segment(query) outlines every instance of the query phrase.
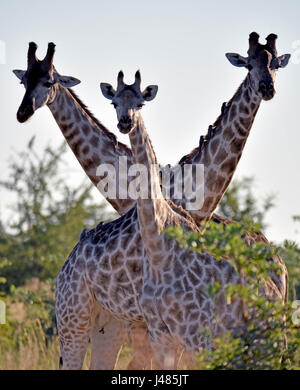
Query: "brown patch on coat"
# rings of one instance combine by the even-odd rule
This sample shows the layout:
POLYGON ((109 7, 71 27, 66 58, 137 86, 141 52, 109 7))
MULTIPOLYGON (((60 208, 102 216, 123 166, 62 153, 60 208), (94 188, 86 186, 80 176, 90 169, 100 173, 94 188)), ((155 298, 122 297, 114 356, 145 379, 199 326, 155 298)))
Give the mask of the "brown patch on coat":
POLYGON ((252 122, 252 118, 250 117, 240 117, 240 122, 244 127, 245 129, 249 129, 250 125, 251 127, 252 122))
POLYGON ((215 157, 215 161, 214 159, 215 164, 219 165, 220 163, 224 161, 228 154, 225 149, 223 149, 221 148, 218 152, 218 153, 215 157))
POLYGON ((231 152, 235 154, 239 152, 243 149, 245 142, 245 140, 243 139, 235 138, 231 143, 231 144, 230 148, 231 152))
POLYGON ((236 130, 241 137, 246 137, 248 133, 248 131, 243 128, 238 121, 235 121, 234 123, 236 130))
POLYGON ((82 125, 82 130, 86 137, 87 136, 88 136, 91 131, 91 130, 87 124, 83 124, 85 125, 82 125))
POLYGON ((90 141, 90 142, 94 147, 98 147, 99 143, 99 138, 97 136, 93 135, 90 141))
POLYGON ((234 136, 235 135, 233 129, 229 126, 224 130, 223 134, 223 138, 228 141, 230 141, 234 136))
POLYGON ((250 114, 249 108, 245 105, 244 104, 243 102, 240 102, 239 107, 240 114, 241 113, 248 115, 250 114))
POLYGON ((229 174, 231 174, 234 170, 236 167, 236 159, 237 158, 233 157, 224 162, 221 166, 221 170, 226 173, 229 174))

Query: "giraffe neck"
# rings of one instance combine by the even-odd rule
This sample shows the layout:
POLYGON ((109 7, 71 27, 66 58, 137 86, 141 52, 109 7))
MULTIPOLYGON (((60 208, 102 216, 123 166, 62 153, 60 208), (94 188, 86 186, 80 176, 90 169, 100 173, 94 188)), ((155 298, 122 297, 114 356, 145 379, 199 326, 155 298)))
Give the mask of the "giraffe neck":
POLYGON ((254 120, 262 99, 257 93, 252 86, 249 74, 240 86, 231 100, 222 108, 222 112, 204 139, 194 151, 184 159, 184 164, 204 164, 204 204, 200 210, 191 210, 190 213, 196 221, 208 220, 217 206, 226 190, 232 178, 241 156, 254 120))
POLYGON ((160 185, 159 169, 154 151, 149 137, 147 133, 141 116, 139 114, 136 127, 129 136, 130 140, 133 158, 135 164, 140 164, 147 171, 146 186, 144 180, 145 190, 143 196, 138 196, 137 204, 138 216, 141 234, 149 258, 155 262, 156 257, 161 251, 164 238, 161 233, 164 228, 170 214, 171 210, 167 203, 163 198, 160 185))
POLYGON ((148 264, 146 273, 156 271, 162 270, 167 263, 169 255, 168 250, 169 241, 162 232, 167 226, 181 226, 185 229, 200 232, 195 223, 186 211, 176 206, 171 202, 164 199, 160 184, 159 168, 150 138, 147 133, 141 116, 139 116, 135 130, 130 135, 130 140, 133 158, 135 164, 140 164, 147 171, 146 190, 143 196, 139 196, 137 200, 137 209, 140 232, 147 255, 147 259, 146 263, 148 264))
MULTIPOLYGON (((116 138, 113 133, 109 132, 88 110, 71 89, 65 88, 57 84, 53 93, 53 99, 47 104, 63 134, 68 144, 87 175, 96 187, 100 179, 96 172, 100 164, 111 164, 114 168, 117 176, 116 178, 111 175, 107 175, 107 181, 111 180, 111 186, 116 188, 116 196, 106 198, 117 211, 121 215, 125 214, 134 204, 134 201, 130 199, 119 199, 119 187, 117 186, 119 173, 119 156, 125 156, 128 160, 130 166, 132 159, 131 151, 124 144, 118 143, 116 138)), ((101 188, 97 187, 101 191, 101 188)))

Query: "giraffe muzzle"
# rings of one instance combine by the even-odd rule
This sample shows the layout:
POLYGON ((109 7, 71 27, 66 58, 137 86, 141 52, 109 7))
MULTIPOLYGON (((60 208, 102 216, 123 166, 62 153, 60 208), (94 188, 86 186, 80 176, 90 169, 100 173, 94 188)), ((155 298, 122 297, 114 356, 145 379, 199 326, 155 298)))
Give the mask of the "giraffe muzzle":
POLYGON ((270 100, 274 97, 275 93, 274 83, 269 83, 261 82, 259 86, 259 91, 264 101, 265 100, 270 100))
POLYGON ((132 119, 128 116, 124 117, 121 117, 121 118, 117 126, 121 133, 126 134, 127 134, 131 131, 133 127, 133 123, 132 119))
POLYGON ((24 123, 25 122, 34 114, 34 107, 29 105, 24 107, 22 106, 21 105, 17 113, 17 119, 20 123, 24 123))

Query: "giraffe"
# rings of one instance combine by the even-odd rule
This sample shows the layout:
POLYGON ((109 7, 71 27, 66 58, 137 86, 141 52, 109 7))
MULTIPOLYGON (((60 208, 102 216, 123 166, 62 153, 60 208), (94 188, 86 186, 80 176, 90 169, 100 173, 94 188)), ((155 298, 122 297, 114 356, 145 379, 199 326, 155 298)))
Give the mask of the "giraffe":
POLYGON ((240 277, 230 262, 223 259, 217 261, 210 254, 191 252, 181 247, 176 240, 170 240, 162 233, 167 226, 180 226, 189 231, 201 231, 190 215, 171 201, 164 198, 161 188, 159 169, 154 151, 139 110, 142 106, 141 97, 149 97, 151 101, 156 93, 156 88, 152 85, 146 93, 136 93, 140 86, 137 82, 133 85, 127 86, 115 92, 113 96, 106 95, 115 105, 119 122, 118 127, 122 133, 128 134, 135 163, 147 167, 148 176, 146 181, 147 191, 137 198, 137 212, 141 236, 143 242, 145 254, 145 260, 142 265, 142 283, 141 292, 138 299, 140 308, 148 327, 152 347, 158 366, 167 369, 175 369, 178 351, 182 347, 194 353, 203 348, 210 348, 213 338, 244 323, 241 298, 237 298, 234 302, 228 303, 225 298, 225 288, 228 283, 236 284, 241 282, 240 277), (207 292, 209 285, 217 281, 220 286, 220 290, 217 294, 215 302, 207 292))

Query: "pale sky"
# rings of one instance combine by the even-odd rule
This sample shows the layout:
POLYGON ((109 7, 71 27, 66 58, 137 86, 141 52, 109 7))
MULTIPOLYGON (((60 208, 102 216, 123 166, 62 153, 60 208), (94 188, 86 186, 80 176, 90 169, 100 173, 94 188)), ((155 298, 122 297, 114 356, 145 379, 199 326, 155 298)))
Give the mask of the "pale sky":
MULTIPOLYGON (((300 132, 299 123, 300 101, 300 0, 253 0, 247 3, 236 0, 221 1, 217 0, 203 1, 196 0, 108 1, 98 0, 72 1, 54 0, 50 2, 34 1, 0 0, 0 40, 6 44, 5 64, 0 64, 0 111, 2 139, 0 145, 0 180, 7 177, 8 160, 14 150, 23 150, 31 137, 37 135, 36 146, 42 148, 50 140, 52 145, 60 144, 63 137, 48 108, 39 109, 27 124, 19 124, 16 119, 16 112, 23 96, 24 89, 13 74, 11 69, 25 69, 28 42, 34 40, 39 46, 37 55, 43 59, 48 41, 56 42, 55 66, 61 74, 73 76, 80 79, 82 83, 73 89, 97 117, 124 142, 128 143, 127 136, 120 136, 116 126, 117 122, 115 110, 100 93, 99 85, 101 81, 116 84, 117 71, 123 69, 127 83, 132 83, 136 69, 141 69, 142 85, 155 84, 159 85, 158 97, 143 108, 143 116, 160 163, 175 163, 198 144, 200 135, 206 133, 208 127, 218 116, 223 102, 230 99, 246 75, 246 71, 232 66, 225 57, 225 52, 237 52, 245 56, 248 46, 248 34, 254 30, 260 34, 262 43, 269 32, 278 34, 278 54, 292 53, 292 59, 286 69, 279 70, 276 82, 277 95, 269 102, 262 102, 234 178, 253 175, 256 179, 254 193, 259 199, 271 193, 276 194, 276 207, 268 215, 269 228, 265 232, 269 240, 280 241, 286 238, 300 240, 300 232, 296 233, 296 226, 291 217, 300 213, 300 189, 299 178, 300 156, 300 132)), ((85 175, 71 151, 67 154, 69 164, 76 173, 76 179, 83 179, 85 175)), ((0 194, 0 213, 5 215, 9 198, 2 190, 0 194)))

